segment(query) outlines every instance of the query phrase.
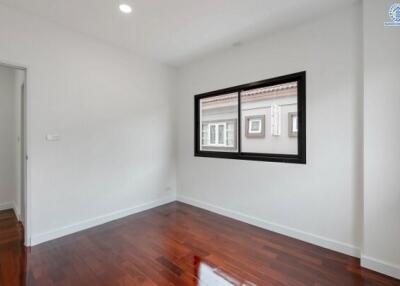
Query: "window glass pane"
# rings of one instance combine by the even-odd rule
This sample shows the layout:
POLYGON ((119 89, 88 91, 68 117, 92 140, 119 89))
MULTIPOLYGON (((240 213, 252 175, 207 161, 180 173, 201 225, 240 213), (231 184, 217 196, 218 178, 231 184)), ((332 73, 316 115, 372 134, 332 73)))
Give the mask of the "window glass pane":
POLYGON ((234 152, 238 152, 238 93, 233 93, 227 94, 200 99, 199 109, 200 119, 200 144, 201 142, 200 150, 205 151, 234 152))
POLYGON ((292 82, 283 84, 243 91, 241 94, 241 117, 242 124, 241 137, 241 142, 242 152, 249 153, 280 154, 298 155, 298 151, 297 132, 298 132, 297 121, 297 105, 298 101, 297 88, 297 82, 292 82))

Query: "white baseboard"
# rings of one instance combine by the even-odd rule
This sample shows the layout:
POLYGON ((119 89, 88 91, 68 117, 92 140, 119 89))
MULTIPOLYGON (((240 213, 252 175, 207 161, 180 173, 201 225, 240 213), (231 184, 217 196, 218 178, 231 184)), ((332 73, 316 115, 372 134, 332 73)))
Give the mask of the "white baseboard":
POLYGON ((348 255, 356 257, 360 257, 360 250, 358 247, 341 242, 335 240, 310 233, 289 227, 270 222, 241 213, 204 202, 183 196, 178 196, 176 200, 204 209, 247 223, 253 225, 297 239, 313 244, 348 255))
POLYGON ((43 233, 31 236, 30 246, 36 245, 74 233, 97 226, 115 220, 137 213, 157 207, 175 201, 176 199, 175 195, 147 203, 111 213, 93 218, 74 224, 56 229, 43 233))
POLYGON ((387 275, 393 277, 397 279, 400 279, 400 265, 397 265, 389 263, 370 257, 363 255, 361 257, 361 266, 368 269, 387 275))
POLYGON ((0 206, 0 211, 5 210, 13 209, 14 207, 14 203, 12 202, 8 202, 6 203, 1 203, 0 206))

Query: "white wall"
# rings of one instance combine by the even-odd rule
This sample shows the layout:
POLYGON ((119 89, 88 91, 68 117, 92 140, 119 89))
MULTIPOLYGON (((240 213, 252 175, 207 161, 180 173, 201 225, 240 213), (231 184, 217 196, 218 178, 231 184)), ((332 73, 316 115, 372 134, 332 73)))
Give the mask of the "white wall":
POLYGON ((35 17, 15 11, 0 5, 0 60, 27 66, 28 126, 29 166, 28 183, 31 200, 29 209, 32 243, 37 243, 151 206, 174 198, 175 187, 174 132, 173 99, 175 74, 174 70, 151 61, 59 27, 35 17), (61 135, 61 142, 46 142, 45 137, 48 133, 61 135))
POLYGON ((361 7, 359 3, 355 6, 309 22, 292 29, 284 30, 256 41, 212 55, 187 65, 179 71, 178 154, 178 195, 179 199, 277 231, 349 254, 358 255, 361 242, 362 202, 362 117, 362 34, 361 7), (194 157, 193 112, 194 95, 223 88, 296 72, 307 70, 307 164, 303 165, 194 157))
POLYGON ((17 101, 15 95, 15 87, 16 75, 15 70, 6 67, 0 66, 0 209, 7 209, 15 207, 18 199, 17 196, 18 191, 17 178, 17 129, 16 115, 17 101))
POLYGON ((364 126, 364 239, 362 263, 366 267, 400 278, 400 180, 399 173, 400 151, 399 143, 400 137, 399 119, 400 109, 400 86, 399 75, 400 59, 399 55, 400 39, 400 27, 384 27, 384 22, 389 22, 388 9, 394 2, 390 0, 377 1, 373 0, 364 0, 364 7, 364 126))

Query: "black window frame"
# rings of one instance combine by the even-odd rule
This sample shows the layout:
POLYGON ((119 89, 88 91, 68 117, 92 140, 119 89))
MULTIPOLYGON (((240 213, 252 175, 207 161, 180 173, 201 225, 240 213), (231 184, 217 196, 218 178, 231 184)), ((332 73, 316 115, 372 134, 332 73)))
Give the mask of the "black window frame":
POLYGON ((200 94, 194 96, 194 125, 194 156, 199 157, 219 158, 228 159, 249 160, 275 162, 306 164, 306 71, 300 72, 259 81, 218 90, 200 94), (242 122, 241 113, 241 92, 248 90, 288 83, 297 81, 297 104, 298 108, 297 112, 298 120, 298 155, 288 154, 249 153, 247 152, 242 152, 241 147, 242 133, 241 126, 242 122), (237 134, 238 140, 237 144, 238 148, 238 152, 205 151, 200 149, 200 100, 205 98, 228 94, 231 93, 238 93, 238 120, 237 126, 238 130, 237 134))

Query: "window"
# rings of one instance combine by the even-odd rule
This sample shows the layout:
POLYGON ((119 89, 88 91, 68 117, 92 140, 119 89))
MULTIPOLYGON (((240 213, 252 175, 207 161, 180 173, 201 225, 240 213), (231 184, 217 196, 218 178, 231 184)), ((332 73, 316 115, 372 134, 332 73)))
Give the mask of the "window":
POLYGON ((261 121, 260 119, 253 119, 249 121, 249 130, 248 132, 252 134, 257 134, 261 133, 262 130, 261 121))
POLYGON ((246 116, 245 119, 245 125, 246 135, 245 133, 246 138, 261 138, 265 137, 265 115, 260 115, 262 116, 246 116))
POLYGON ((235 125, 235 121, 230 121, 228 120, 223 122, 209 123, 205 122, 202 126, 202 147, 205 148, 209 147, 216 148, 220 147, 231 148, 235 148, 235 142, 236 134, 235 125))
POLYGON ((305 88, 306 82, 306 72, 293 74, 198 95, 195 96, 195 156, 238 159, 272 161, 294 163, 306 163, 306 109, 305 102, 306 92, 305 88))
POLYGON ((202 147, 226 147, 231 146, 232 148, 232 141, 229 137, 233 135, 229 133, 228 134, 227 127, 230 124, 226 121, 224 122, 217 122, 213 123, 209 122, 203 122, 202 127, 202 147))

